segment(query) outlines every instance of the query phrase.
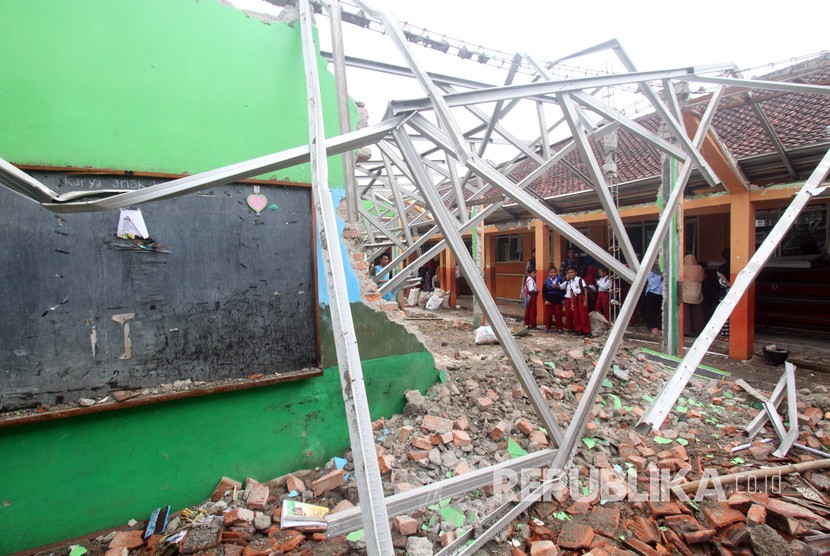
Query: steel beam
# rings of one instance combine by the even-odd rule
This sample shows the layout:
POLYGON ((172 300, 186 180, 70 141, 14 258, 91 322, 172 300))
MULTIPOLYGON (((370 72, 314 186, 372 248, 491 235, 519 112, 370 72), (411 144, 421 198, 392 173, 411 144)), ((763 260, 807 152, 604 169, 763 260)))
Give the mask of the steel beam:
MULTIPOLYGON (((446 248, 446 242, 442 239, 437 244, 401 270, 398 274, 380 288, 379 293, 384 294, 404 284, 407 276, 414 272, 425 262, 429 260, 446 248)), ((524 189, 570 152, 576 144, 571 142, 515 185, 516 189, 524 189)), ((427 232, 407 250, 393 260, 381 271, 381 275, 393 269, 422 246, 433 236, 439 233, 438 227, 433 227, 427 232)), ((471 231, 478 222, 483 223, 485 219, 503 207, 506 202, 502 200, 490 205, 481 212, 477 214, 467 223, 458 230, 462 235, 471 231)), ((473 201, 484 195, 493 186, 485 185, 467 201, 473 201)), ((619 126, 615 123, 598 130, 598 136, 602 136, 615 130, 619 126)))
POLYGON ((549 137, 547 131, 546 115, 544 111, 545 103, 536 102, 537 118, 539 126, 542 151, 542 156, 544 159, 548 159, 551 153, 549 137))
POLYGON ((465 245, 462 237, 457 228, 457 221, 442 202, 431 184, 417 152, 408 135, 402 130, 395 130, 394 135, 404 159, 416 177, 415 185, 420 189, 463 274, 482 307, 495 334, 513 367, 525 393, 555 445, 562 443, 562 432, 557 421, 535 381, 517 344, 465 245))
MULTIPOLYGON (((570 423, 564 434, 564 438, 551 469, 565 469, 569 467, 581 437, 589 419, 602 383, 607 374, 614 356, 622 340, 625 331, 637 305, 637 300, 645 285, 649 270, 655 261, 660 247, 669 227, 672 214, 682 198, 682 193, 691 174, 691 165, 687 163, 682 168, 677 179, 677 184, 674 188, 644 256, 640 270, 637 272, 629 293, 611 330, 578 406, 570 423)), ((468 545, 461 554, 472 554, 504 527, 548 492, 557 484, 555 479, 543 483, 531 493, 524 496, 521 501, 511 508, 503 507, 499 511, 505 512, 492 527, 484 532, 473 544, 468 545)), ((702 142, 708 129, 717 103, 712 103, 703 118, 695 138, 695 145, 702 142)))
MULTIPOLYGON (((502 100, 525 99, 529 97, 533 100, 541 100, 545 102, 556 102, 546 95, 600 87, 641 83, 669 78, 677 78, 695 76, 696 68, 687 68, 639 72, 633 71, 628 73, 560 80, 547 82, 543 81, 526 84, 521 84, 448 94, 443 97, 448 107, 456 107, 471 104, 482 104, 502 100)), ((429 98, 390 102, 390 112, 395 115, 423 110, 431 110, 432 106, 429 98)), ((734 67, 730 66, 719 66, 715 68, 725 71, 734 67)))
POLYGON ((756 277, 806 205, 812 198, 811 190, 820 185, 830 172, 830 151, 828 151, 812 174, 747 264, 738 274, 724 300, 720 303, 704 329, 637 425, 637 430, 643 432, 660 427, 709 347, 736 305, 754 281, 756 277))
MULTIPOLYGON (((682 123, 678 123, 647 81, 639 83, 640 90, 648 99, 671 133, 696 164, 701 175, 713 188, 721 182, 698 150, 693 144, 684 130, 682 123)), ((623 48, 619 45, 613 50, 628 71, 636 72, 635 66, 623 48)), ((731 71, 735 66, 719 66, 720 71, 731 71)), ((674 77, 667 75, 660 80, 666 82, 674 77)), ((715 68, 707 68, 707 71, 713 71, 715 68)))
POLYGON ((656 149, 678 160, 684 160, 687 156, 685 152, 645 128, 640 124, 628 118, 621 113, 605 105, 601 102, 593 97, 583 92, 577 92, 573 94, 573 99, 587 108, 627 129, 631 134, 639 138, 656 149))
MULTIPOLYGON (((473 105, 465 105, 464 108, 485 124, 487 124, 487 131, 493 131, 501 136, 524 155, 540 163, 545 159, 538 155, 529 147, 498 123, 498 120, 494 120, 486 115, 481 109, 473 105)), ((450 87, 444 87, 445 90, 452 91, 450 87)))
POLYGON ((28 200, 40 203, 43 202, 50 202, 58 198, 58 194, 34 178, 0 157, 0 185, 22 196, 28 200))
MULTIPOLYGON (((504 101, 498 101, 494 106, 492 115, 482 136, 482 140, 477 153, 479 157, 483 157, 494 129, 495 125, 507 112, 506 109, 503 113, 504 105, 504 101)), ((519 54, 515 54, 513 59, 505 81, 504 85, 510 85, 514 80, 521 62, 521 58, 519 54)), ((466 185, 472 176, 472 172, 468 169, 461 184, 466 185)))
POLYGON ((786 376, 782 374, 774 390, 769 398, 764 397, 759 393, 749 392, 754 396, 764 405, 764 409, 755 417, 745 429, 747 436, 751 439, 755 437, 763 428, 767 421, 771 419, 772 415, 777 415, 777 408, 783 400, 786 387, 786 376))
MULTIPOLYGON (((347 66, 394 75, 415 78, 414 72, 407 67, 394 65, 386 63, 349 56, 345 56, 345 62, 347 66)), ((494 87, 494 84, 479 82, 448 75, 431 72, 426 73, 432 81, 437 84, 447 84, 461 87, 469 89, 477 89, 494 87)), ((328 52, 321 51, 320 56, 325 59, 331 61, 333 60, 333 54, 328 52)))
POLYGON ((375 17, 379 18, 388 35, 414 74, 416 79, 425 91, 442 127, 448 135, 455 148, 457 157, 463 162, 465 162, 467 150, 463 135, 457 125, 444 98, 427 73, 418 64, 396 19, 390 12, 370 7, 364 0, 355 0, 359 5, 375 17))
POLYGON ((387 239, 402 249, 406 249, 406 245, 397 238, 395 234, 390 231, 387 227, 370 213, 363 206, 358 206, 358 212, 365 222, 373 226, 384 235, 385 235, 387 239))
MULTIPOLYGON (((467 162, 468 167, 502 192, 573 243, 583 248, 597 260, 629 282, 634 279, 634 272, 613 257, 531 195, 520 189, 479 157, 472 155, 467 162)), ((428 134, 439 146, 451 152, 452 147, 447 141, 443 133, 420 115, 414 115, 408 123, 422 132, 428 134)))
POLYGON ((413 237, 409 225, 406 208, 404 204, 400 190, 397 183, 397 179, 394 173, 388 157, 382 152, 381 154, 384 164, 394 200, 398 211, 403 231, 407 241, 407 245, 413 244, 413 237))
POLYGON ((446 161, 454 191, 456 204, 460 218, 462 224, 467 222, 469 219, 468 211, 461 182, 453 158, 447 153, 445 153, 446 161))
POLYGON ((326 281, 329 296, 335 345, 354 464, 359 496, 363 508, 362 517, 367 549, 370 554, 393 555, 394 552, 378 462, 356 335, 350 309, 344 265, 339 248, 340 242, 332 196, 328 189, 326 150, 322 140, 325 136, 315 47, 312 30, 312 14, 308 0, 299 0, 301 31, 306 77, 309 123, 309 144, 314 147, 310 152, 312 176, 312 191, 319 230, 326 281))
MULTIPOLYGON (((133 191, 92 191, 74 192, 57 196, 52 202, 41 202, 43 206, 55 212, 81 212, 102 211, 128 207, 145 202, 159 200, 179 196, 309 162, 310 150, 308 144, 291 149, 241 162, 137 190, 133 191), (84 197, 97 197, 106 196, 92 200, 75 200, 84 197)), ((393 117, 377 124, 321 142, 325 146, 327 157, 363 146, 376 143, 404 121, 406 117, 393 117)))
POLYGON ((796 180, 798 175, 788 157, 784 145, 765 112, 758 102, 754 102, 750 91, 746 94, 749 98, 752 109, 773 144, 775 150, 786 169, 791 179, 796 180))
MULTIPOLYGON (((602 383, 606 376, 637 303, 638 298, 647 280, 647 264, 655 262, 661 239, 658 235, 661 231, 665 233, 669 220, 666 216, 670 213, 664 213, 643 260, 643 265, 632 283, 630 292, 610 332, 603 349, 572 419, 564 434, 564 438, 552 465, 552 469, 565 469, 569 467, 585 427, 589 419, 602 383)), ((471 555, 534 503, 540 499, 558 483, 554 479, 544 482, 532 492, 524 495, 521 500, 511 507, 507 505, 501 509, 504 513, 495 523, 471 544, 467 545, 459 555, 471 555)), ((686 165, 686 180, 690 174, 690 166, 686 165)), ((677 191, 684 189, 678 185, 677 191)))
POLYGON ((793 93, 818 94, 826 95, 830 93, 830 86, 791 83, 787 82, 772 81, 749 79, 741 79, 725 77, 716 77, 690 74, 676 77, 676 79, 683 81, 724 85, 728 87, 732 87, 750 89, 770 90, 793 93))
POLYGON ((599 164, 588 141, 586 136, 575 117, 576 111, 573 100, 568 93, 560 95, 560 103, 582 159, 589 173, 593 187, 607 216, 608 222, 619 242, 622 253, 631 268, 636 272, 640 264, 610 192, 599 164))
MULTIPOLYGON (((521 457, 509 460, 434 483, 408 490, 386 498, 387 511, 390 517, 403 514, 447 498, 458 496, 479 488, 493 484, 496 479, 508 473, 518 473, 524 470, 540 468, 549 464, 557 452, 552 449, 544 449, 521 457)), ((362 508, 358 506, 327 516, 327 535, 332 536, 341 535, 360 528, 362 508)))
MULTIPOLYGON (((339 0, 330 1, 325 0, 330 14, 330 25, 333 54, 333 62, 339 122, 339 130, 341 134, 351 131, 348 93, 341 19, 341 6, 339 0)), ((358 217, 357 211, 358 201, 354 164, 355 162, 354 151, 343 152, 342 159, 346 205, 346 220, 351 223, 355 223, 358 217)))

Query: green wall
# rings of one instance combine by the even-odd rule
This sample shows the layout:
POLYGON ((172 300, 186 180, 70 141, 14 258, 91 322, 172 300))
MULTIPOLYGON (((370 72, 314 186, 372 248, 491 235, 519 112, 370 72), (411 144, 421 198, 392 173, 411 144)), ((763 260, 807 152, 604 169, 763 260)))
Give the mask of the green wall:
MULTIPOLYGON (((317 467, 348 448, 348 436, 337 368, 327 368, 323 377, 296 382, 15 427, 0 429, 0 451, 3 455, 0 477, 0 554, 23 550, 124 523, 130 519, 144 520, 155 507, 169 504, 176 510, 207 498, 223 474, 242 481, 248 475, 262 482, 294 470, 317 467)), ((430 354, 424 352, 362 362, 373 419, 401 411, 404 404, 403 391, 414 387, 424 392, 437 377, 430 354)))
MULTIPOLYGON (((308 136, 305 79, 299 25, 266 24, 216 0, 41 0, 0 2, 0 69, 0 157, 17 164, 89 167, 191 174, 305 144, 308 136)), ((319 61, 323 99, 327 136, 338 135, 334 80, 323 59, 319 61)), ((310 183, 309 164, 276 172, 275 179, 310 183)), ((330 159, 331 184, 343 184, 340 157, 330 159)))
MULTIPOLYGON (((0 2, 0 157, 17 164, 102 168, 145 172, 194 173, 304 144, 308 138, 304 72, 299 28, 261 22, 215 0, 41 0, 0 2)), ((321 378, 71 418, 0 429, 0 554, 31 548, 147 517, 154 508, 168 504, 177 510, 207 498, 221 476, 266 480, 296 469, 318 466, 347 449, 349 444, 338 373, 330 366, 321 378)), ((404 389, 424 390, 438 379, 431 355, 400 326, 360 304, 356 277, 347 265, 347 276, 373 418, 402 410, 404 389)), ((319 64, 327 136, 337 135, 334 81, 321 58, 319 64)), ((334 365, 330 322, 324 309, 320 310, 324 365, 334 365)), ((329 172, 335 203, 342 197, 341 157, 329 158, 329 172)), ((269 175, 278 180, 310 182, 308 164, 269 175)), ((327 298, 323 279, 318 282, 318 299, 325 306, 327 298)))
MULTIPOLYGON (((374 359, 396 355, 427 351, 423 344, 412 334, 407 331, 403 326, 389 321, 386 315, 358 302, 350 303, 361 359, 374 359)), ((337 363, 330 312, 330 308, 326 306, 320 310, 321 351, 321 358, 323 366, 336 365, 337 363)))

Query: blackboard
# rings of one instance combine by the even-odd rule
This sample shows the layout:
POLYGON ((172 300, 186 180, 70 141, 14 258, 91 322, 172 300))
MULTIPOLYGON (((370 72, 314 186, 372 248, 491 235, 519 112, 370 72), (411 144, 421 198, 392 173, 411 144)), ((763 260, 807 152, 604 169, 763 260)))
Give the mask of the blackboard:
MULTIPOLYGON (((0 243, 0 292, 3 300, 0 321, 0 407, 2 411, 104 396, 111 391, 151 387, 185 379, 210 382, 256 374, 284 373, 315 365, 318 359, 315 251, 310 188, 272 185, 259 186, 268 203, 258 216, 245 200, 255 191, 252 184, 233 184, 181 197, 138 205, 154 244, 116 238, 119 211, 89 213, 57 214, 0 188, 0 217, 4 223, 0 243)), ((159 178, 31 172, 38 179, 57 192, 96 189, 135 189, 166 181, 159 178)))

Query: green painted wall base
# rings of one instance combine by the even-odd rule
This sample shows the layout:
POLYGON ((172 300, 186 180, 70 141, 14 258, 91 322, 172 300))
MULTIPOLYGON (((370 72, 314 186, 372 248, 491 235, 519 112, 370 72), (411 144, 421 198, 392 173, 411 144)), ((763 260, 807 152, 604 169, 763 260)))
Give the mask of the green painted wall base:
MULTIPOLYGON (((154 508, 168 504, 177 509, 203 501, 209 495, 222 475, 242 480, 247 476, 263 481, 297 469, 317 467, 348 448, 349 442, 337 368, 327 368, 322 377, 282 384, 10 428, 0 430, 0 554, 19 551, 147 517, 154 508)), ((431 354, 422 352, 362 361, 373 420, 403 410, 403 390, 417 388, 423 392, 438 379, 431 354)))

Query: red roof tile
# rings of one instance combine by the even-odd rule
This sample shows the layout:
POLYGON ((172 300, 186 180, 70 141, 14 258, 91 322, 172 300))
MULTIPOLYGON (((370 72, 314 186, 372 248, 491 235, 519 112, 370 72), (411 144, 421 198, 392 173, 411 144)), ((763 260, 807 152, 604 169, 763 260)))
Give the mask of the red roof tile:
MULTIPOLYGON (((827 131, 830 126, 830 95, 791 93, 756 94, 756 100, 770 121, 774 130, 787 150, 828 142, 830 138, 827 131)), ((775 152, 774 144, 750 105, 746 104, 742 95, 736 95, 724 102, 713 120, 712 127, 737 161, 756 156, 775 152)), ((615 183, 621 184, 659 175, 660 163, 659 156, 654 149, 621 127, 618 136, 617 164, 618 174, 615 183)), ((546 198, 591 190, 591 186, 560 162, 534 181, 529 189, 546 198)), ((827 84, 830 80, 830 61, 826 61, 820 70, 798 77, 798 82, 827 84)), ((524 160, 510 173, 518 182, 539 166, 534 160, 524 160)), ((636 119, 637 123, 652 131, 656 131, 660 118, 653 113, 636 119)), ((575 149, 563 159, 585 174, 585 166, 575 149)), ((590 138, 590 144, 601 166, 604 160, 602 145, 590 138)), ((554 153, 567 145, 567 140, 552 146, 554 153)), ((501 195, 493 193, 486 197, 492 199, 501 195)), ((697 105, 697 109, 703 111, 706 105, 697 105)))

